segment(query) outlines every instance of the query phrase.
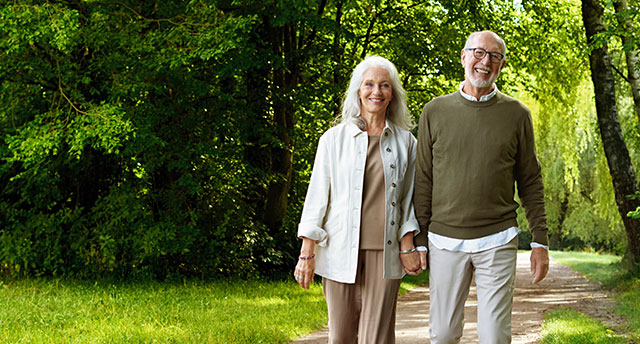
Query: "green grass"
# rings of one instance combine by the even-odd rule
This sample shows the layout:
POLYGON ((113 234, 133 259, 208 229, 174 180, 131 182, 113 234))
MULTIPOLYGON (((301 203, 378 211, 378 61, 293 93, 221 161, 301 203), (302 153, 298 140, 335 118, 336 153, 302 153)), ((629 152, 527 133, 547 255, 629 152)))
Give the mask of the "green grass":
POLYGON ((326 324, 326 308, 320 285, 313 285, 310 291, 304 291, 294 283, 274 282, 189 282, 182 284, 152 283, 146 284, 106 285, 54 280, 20 280, 0 285, 0 343, 283 343, 326 324))
MULTIPOLYGON (((590 253, 566 252, 554 252, 550 255, 559 264, 567 265, 591 279, 601 283, 608 288, 616 290, 615 299, 617 303, 616 312, 626 317, 630 321, 625 330, 628 340, 640 342, 640 278, 627 273, 622 266, 620 257, 609 255, 590 253)), ((551 318, 543 324, 544 333, 553 333, 547 331, 547 327, 555 326, 569 322, 577 316, 568 311, 562 311, 558 313, 550 313, 551 318)), ((603 327, 589 327, 590 331, 595 331, 600 333, 596 336, 593 332, 589 332, 588 336, 595 336, 604 341, 595 343, 611 343, 605 340, 611 340, 612 335, 603 327)), ((591 343, 591 341, 581 341, 577 339, 573 341, 551 341, 543 343, 591 343)), ((572 325, 576 328, 581 329, 577 325, 572 325)), ((571 329, 570 325, 567 330, 571 329)))
POLYGON ((619 343, 623 344, 626 342, 624 338, 617 335, 610 330, 605 328, 600 322, 594 319, 577 312, 572 311, 566 308, 559 308, 548 312, 545 315, 542 334, 543 338, 541 343, 546 344, 615 344, 619 343))
MULTIPOLYGON (((50 279, 24 279, 12 281, 0 281, 0 343, 285 343, 325 326, 327 321, 326 305, 320 283, 314 283, 308 291, 302 289, 294 281, 282 282, 247 281, 217 282, 189 281, 182 283, 95 283, 50 279)), ((428 279, 428 273, 420 276, 407 278, 400 288, 402 293, 428 279)))
POLYGON ((429 274, 428 270, 416 276, 407 275, 403 278, 399 293, 401 295, 405 294, 409 291, 421 285, 427 284, 429 280, 429 274))
POLYGON ((566 265, 588 277, 589 279, 594 280, 606 286, 614 286, 616 282, 620 277, 622 273, 620 269, 616 264, 621 261, 621 257, 615 255, 577 252, 552 251, 551 256, 556 262, 562 265, 566 265))

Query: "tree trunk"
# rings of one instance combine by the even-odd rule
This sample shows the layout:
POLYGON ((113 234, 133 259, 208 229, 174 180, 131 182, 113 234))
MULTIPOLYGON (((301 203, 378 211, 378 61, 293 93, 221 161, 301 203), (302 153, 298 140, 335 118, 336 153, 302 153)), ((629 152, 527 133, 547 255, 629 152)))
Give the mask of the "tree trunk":
POLYGON ((587 42, 592 48, 589 58, 592 79, 594 86, 596 108, 600 133, 614 188, 616 202, 626 230, 628 241, 628 250, 631 259, 634 264, 640 263, 640 221, 627 217, 628 212, 636 209, 639 203, 626 197, 635 193, 638 189, 628 150, 624 142, 618 118, 611 60, 609 56, 606 43, 601 46, 593 46, 595 36, 606 30, 603 18, 603 8, 598 0, 582 0, 582 15, 586 33, 587 42))
MULTIPOLYGON (((635 111, 639 121, 638 124, 640 127, 640 61, 640 51, 637 49, 625 49, 626 62, 627 66, 628 74, 627 78, 630 85, 635 107, 635 111)), ((629 38, 627 35, 635 29, 629 18, 627 0, 614 0, 615 13, 616 12, 618 21, 623 33, 620 37, 624 47, 629 43, 629 38)))
POLYGON ((266 207, 263 220, 270 230, 278 230, 281 225, 286 214, 293 165, 292 158, 293 141, 290 134, 294 129, 295 109, 288 95, 297 83, 300 65, 294 56, 297 45, 296 35, 297 31, 295 26, 289 25, 277 28, 269 25, 271 34, 274 55, 284 59, 283 65, 273 67, 273 86, 272 90, 274 129, 279 142, 279 146, 274 146, 271 150, 272 163, 271 170, 275 175, 268 188, 266 207))

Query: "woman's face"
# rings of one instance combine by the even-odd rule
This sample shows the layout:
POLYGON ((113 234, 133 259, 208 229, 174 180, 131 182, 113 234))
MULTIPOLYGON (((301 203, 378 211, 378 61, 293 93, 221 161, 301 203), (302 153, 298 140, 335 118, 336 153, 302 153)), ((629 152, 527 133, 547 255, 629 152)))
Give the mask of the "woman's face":
POLYGON ((367 69, 363 75, 363 79, 358 92, 360 103, 361 115, 384 115, 389 104, 393 100, 392 87, 390 73, 386 69, 379 67, 373 67, 368 69, 367 69))

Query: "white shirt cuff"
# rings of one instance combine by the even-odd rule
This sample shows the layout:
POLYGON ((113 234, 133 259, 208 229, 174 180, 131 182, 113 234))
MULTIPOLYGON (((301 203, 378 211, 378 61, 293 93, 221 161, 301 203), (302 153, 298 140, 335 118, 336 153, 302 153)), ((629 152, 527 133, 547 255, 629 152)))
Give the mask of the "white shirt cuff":
POLYGON ((540 247, 546 249, 548 252, 548 248, 549 249, 547 245, 543 245, 535 242, 531 242, 530 245, 532 249, 534 248, 538 248, 540 247))

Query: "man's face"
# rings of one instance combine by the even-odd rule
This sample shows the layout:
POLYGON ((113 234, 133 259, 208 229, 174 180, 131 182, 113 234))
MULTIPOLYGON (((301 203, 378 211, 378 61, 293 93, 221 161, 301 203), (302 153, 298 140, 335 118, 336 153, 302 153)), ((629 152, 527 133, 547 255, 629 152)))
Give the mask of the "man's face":
MULTIPOLYGON (((502 61, 496 63, 491 61, 491 57, 488 52, 482 59, 475 58, 473 50, 463 49, 461 55, 462 61, 465 71, 466 80, 473 86, 477 88, 490 88, 498 77, 506 61, 503 58, 502 61)), ((479 48, 491 53, 504 54, 501 44, 496 40, 495 36, 489 33, 480 33, 473 38, 468 48, 479 48)), ((478 54, 478 50, 474 53, 478 54)))

